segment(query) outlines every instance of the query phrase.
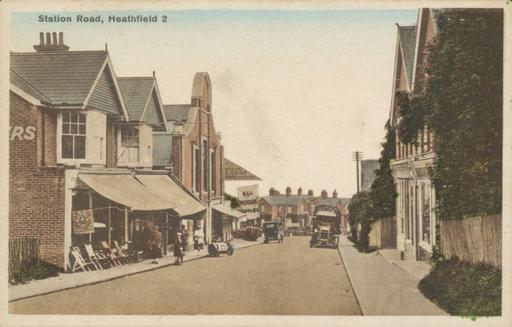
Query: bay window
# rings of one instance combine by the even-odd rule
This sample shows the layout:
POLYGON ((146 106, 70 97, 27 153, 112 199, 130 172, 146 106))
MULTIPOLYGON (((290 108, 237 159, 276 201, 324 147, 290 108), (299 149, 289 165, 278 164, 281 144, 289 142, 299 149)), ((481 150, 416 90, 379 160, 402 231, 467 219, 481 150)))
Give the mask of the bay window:
POLYGON ((85 159, 86 137, 86 115, 82 113, 72 112, 62 112, 62 126, 61 153, 63 159, 85 159))

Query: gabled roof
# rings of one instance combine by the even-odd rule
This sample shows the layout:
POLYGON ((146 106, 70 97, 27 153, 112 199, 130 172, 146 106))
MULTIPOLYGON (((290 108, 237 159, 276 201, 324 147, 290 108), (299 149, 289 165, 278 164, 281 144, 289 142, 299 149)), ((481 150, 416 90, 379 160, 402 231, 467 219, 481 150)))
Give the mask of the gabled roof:
MULTIPOLYGON (((32 97, 40 103, 48 103, 52 102, 43 94, 18 75, 12 70, 10 70, 10 76, 11 90, 13 85, 16 89, 17 87, 20 92, 18 93, 24 93, 25 97, 32 97)), ((12 90, 16 93, 17 90, 12 90)), ((23 94, 18 94, 21 96, 23 94)))
POLYGON ((136 121, 145 122, 154 125, 161 126, 165 126, 165 119, 162 110, 162 106, 156 86, 155 77, 118 77, 118 81, 128 113, 129 119, 131 121, 136 121))
POLYGON ((224 168, 225 180, 261 180, 261 178, 260 178, 239 165, 226 158, 224 158, 224 168))
POLYGON ((87 99, 87 97, 108 57, 107 51, 62 51, 64 52, 18 53, 11 52, 10 56, 11 62, 11 69, 22 79, 27 82, 47 98, 55 106, 83 106, 87 99))
POLYGON ((188 115, 193 106, 189 104, 178 104, 174 105, 164 105, 163 107, 165 115, 167 121, 184 122, 188 121, 188 115))
POLYGON ((398 29, 400 46, 402 55, 403 62, 405 67, 409 87, 411 86, 413 73, 414 59, 415 55, 416 35, 416 26, 399 26, 398 29))

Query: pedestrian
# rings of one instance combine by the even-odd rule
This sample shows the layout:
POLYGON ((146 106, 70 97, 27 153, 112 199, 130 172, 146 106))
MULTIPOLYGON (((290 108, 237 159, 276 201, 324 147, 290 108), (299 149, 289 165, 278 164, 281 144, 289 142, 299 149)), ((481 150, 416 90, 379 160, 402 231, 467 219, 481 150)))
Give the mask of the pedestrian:
POLYGON ((199 252, 203 249, 204 243, 204 234, 202 228, 199 226, 197 226, 195 230, 193 235, 194 241, 194 246, 197 251, 197 255, 199 255, 199 252))
POLYGON ((157 264, 158 264, 158 258, 162 258, 162 235, 159 229, 159 225, 155 225, 154 228, 151 238, 151 251, 153 260, 152 263, 157 264))
POLYGON ((175 265, 179 265, 183 263, 183 258, 184 254, 183 247, 182 239, 182 235, 179 231, 176 235, 175 240, 174 247, 175 265))
POLYGON ((182 243, 182 247, 183 255, 185 255, 185 254, 188 249, 188 233, 186 229, 184 228, 183 227, 181 239, 182 243))
POLYGON ((143 248, 144 256, 146 259, 151 257, 151 241, 152 233, 146 221, 143 225, 144 226, 142 235, 142 239, 141 243, 143 248))

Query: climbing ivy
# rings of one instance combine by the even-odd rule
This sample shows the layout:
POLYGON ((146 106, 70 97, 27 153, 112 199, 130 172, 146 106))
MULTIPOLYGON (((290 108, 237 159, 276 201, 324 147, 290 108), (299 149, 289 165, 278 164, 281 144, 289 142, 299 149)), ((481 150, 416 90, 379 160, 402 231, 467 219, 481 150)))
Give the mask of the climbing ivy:
POLYGON ((446 10, 437 16, 438 30, 436 42, 430 50, 430 63, 427 71, 429 76, 426 93, 422 103, 428 103, 429 113, 425 115, 434 133, 434 149, 436 157, 431 173, 436 190, 439 215, 440 219, 459 218, 473 214, 488 214, 501 212, 502 190, 502 144, 503 118, 502 114, 503 98, 503 11, 485 9, 446 10))

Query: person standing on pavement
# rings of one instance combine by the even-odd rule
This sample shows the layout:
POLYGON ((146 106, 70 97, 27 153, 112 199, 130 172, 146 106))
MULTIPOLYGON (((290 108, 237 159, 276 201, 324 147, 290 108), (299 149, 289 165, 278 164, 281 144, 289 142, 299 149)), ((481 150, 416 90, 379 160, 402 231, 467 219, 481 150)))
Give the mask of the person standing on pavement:
POLYGON ((188 243, 188 234, 186 229, 184 228, 183 228, 181 236, 182 246, 183 255, 185 255, 186 252, 188 248, 187 249, 188 243))
POLYGON ((199 226, 197 226, 195 230, 193 235, 194 241, 194 246, 197 251, 197 255, 199 255, 199 252, 203 249, 204 243, 204 234, 201 227, 199 226))
POLYGON ((153 260, 152 263, 157 264, 158 264, 158 258, 162 258, 162 235, 159 229, 159 226, 155 225, 154 228, 153 232, 151 236, 151 251, 153 260))
POLYGON ((183 247, 182 236, 180 232, 179 231, 176 235, 175 240, 174 247, 175 265, 179 265, 183 263, 183 258, 184 254, 183 247))

